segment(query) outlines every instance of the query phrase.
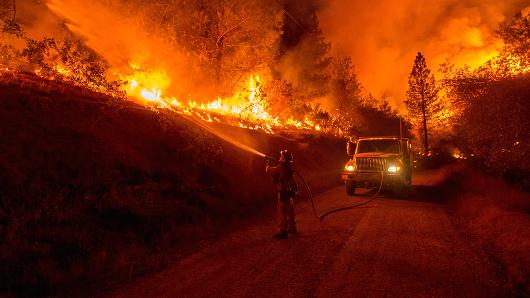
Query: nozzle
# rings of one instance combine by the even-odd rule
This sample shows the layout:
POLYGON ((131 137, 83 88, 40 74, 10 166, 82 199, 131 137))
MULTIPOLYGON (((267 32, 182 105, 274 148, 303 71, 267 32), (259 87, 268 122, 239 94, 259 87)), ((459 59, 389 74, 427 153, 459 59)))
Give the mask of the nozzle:
POLYGON ((265 156, 265 160, 268 162, 276 162, 278 161, 274 158, 270 156, 265 156))

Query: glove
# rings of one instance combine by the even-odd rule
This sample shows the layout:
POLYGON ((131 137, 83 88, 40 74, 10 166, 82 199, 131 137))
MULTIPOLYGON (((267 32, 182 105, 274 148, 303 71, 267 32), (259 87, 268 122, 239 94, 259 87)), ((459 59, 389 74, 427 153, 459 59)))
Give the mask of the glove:
POLYGON ((276 162, 277 161, 273 158, 269 156, 265 156, 266 164, 269 165, 276 162))

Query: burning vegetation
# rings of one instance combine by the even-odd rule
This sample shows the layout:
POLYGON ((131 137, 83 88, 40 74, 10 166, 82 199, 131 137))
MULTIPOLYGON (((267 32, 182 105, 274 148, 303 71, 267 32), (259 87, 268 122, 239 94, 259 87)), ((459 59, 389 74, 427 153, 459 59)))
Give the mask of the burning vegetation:
MULTIPOLYGON (((408 77, 386 62, 406 56, 407 71, 414 57, 379 48, 371 58, 385 55, 381 67, 372 73, 351 48, 327 42, 334 36, 325 35, 318 20, 323 17, 319 1, 206 1, 202 0, 112 1, 25 0, 0 2, 2 27, 0 43, 0 87, 5 95, 1 112, 7 124, 0 127, 10 141, 0 144, 0 151, 10 158, 0 159, 0 198, 0 224, 7 239, 1 247, 7 266, 0 271, 0 290, 23 291, 31 282, 43 287, 33 294, 48 293, 50 289, 109 271, 126 276, 131 262, 141 270, 143 257, 168 249, 194 233, 191 224, 232 220, 222 216, 226 210, 239 217, 268 204, 271 195, 268 181, 248 178, 261 171, 263 160, 249 155, 242 158, 230 147, 181 118, 224 129, 239 137, 261 144, 269 153, 281 146, 294 146, 301 170, 311 173, 308 181, 323 188, 333 186, 344 161, 342 136, 399 135, 399 118, 404 118, 404 136, 416 135, 416 145, 426 153, 444 149, 457 159, 477 160, 516 183, 529 185, 530 117, 530 15, 521 13, 501 24, 495 39, 492 32, 482 39, 485 29, 472 27, 473 20, 462 18, 452 20, 444 38, 464 27, 466 39, 452 38, 448 59, 438 72, 429 70, 431 55, 418 54, 409 78, 409 93, 396 86, 406 82, 408 77), (385 84, 401 92, 400 98, 377 87, 377 98, 362 87, 355 65, 361 65, 363 79, 370 73, 369 86, 385 84), (482 53, 478 62, 461 63, 462 53, 482 53), (77 232, 85 228, 93 233, 82 235, 77 232), (82 272, 81 267, 93 267, 93 272, 82 272)), ((391 43, 390 37, 375 41, 364 35, 358 45, 369 49, 391 43)), ((398 47, 413 48, 406 37, 398 47)), ((415 54, 423 43, 414 43, 415 54)), ((440 54, 431 59, 439 64, 440 54)))
POLYGON ((498 32, 499 37, 503 40, 504 46, 498 55, 476 69, 458 68, 451 65, 443 65, 442 70, 444 76, 441 81, 445 95, 445 102, 451 109, 452 115, 447 121, 450 125, 453 136, 452 140, 467 155, 484 162, 490 169, 503 174, 513 182, 530 186, 530 181, 527 177, 530 170, 530 164, 527 157, 530 147, 530 127, 528 99, 530 94, 530 15, 520 13, 502 25, 498 32))
MULTIPOLYGON (((483 21, 463 20, 460 14, 469 10, 461 7, 442 21, 446 38, 460 26, 465 32, 462 38, 449 39, 454 45, 461 44, 461 52, 448 51, 445 62, 436 73, 429 70, 429 58, 420 53, 410 75, 408 92, 402 95, 406 110, 398 111, 385 99, 376 99, 363 88, 357 77, 354 61, 347 55, 333 54, 348 48, 340 40, 333 51, 320 27, 319 16, 324 18, 326 30, 333 32, 332 25, 326 17, 327 12, 311 1, 297 7, 285 2, 267 3, 261 0, 208 3, 201 1, 159 1, 155 4, 136 1, 74 1, 50 0, 43 4, 20 1, 18 19, 15 6, 3 5, 14 14, 3 14, 2 40, 0 44, 0 63, 4 72, 30 71, 45 79, 63 81, 122 99, 132 100, 156 111, 165 110, 208 123, 219 123, 270 133, 305 133, 341 136, 380 134, 396 134, 397 119, 405 115, 407 128, 417 137, 417 146, 427 155, 434 147, 449 151, 459 158, 475 157, 495 167, 529 169, 527 165, 514 160, 511 166, 500 160, 498 152, 511 152, 511 157, 519 154, 528 142, 524 132, 527 128, 524 105, 508 93, 505 86, 525 88, 529 70, 528 39, 528 13, 521 13, 501 24, 497 33, 489 32, 483 21), (490 113, 489 123, 502 130, 492 134, 484 134, 487 125, 475 119, 475 115, 490 113), (479 53, 480 62, 459 59, 470 52, 479 53), (485 103, 490 96, 492 108, 485 111, 471 112, 485 103), (495 150, 484 150, 483 142, 499 144, 495 150), (495 113, 497 102, 513 100, 513 103, 504 105, 495 113), (510 117, 521 118, 518 126, 511 127, 510 117)), ((434 58, 436 64, 441 60, 439 52, 434 58)), ((511 90, 524 95, 526 90, 511 90)))
POLYGON ((331 57, 329 46, 324 40, 316 19, 316 6, 308 5, 308 10, 295 17, 288 12, 289 5, 270 4, 257 0, 241 2, 233 1, 214 3, 168 1, 154 4, 115 1, 104 5, 100 0, 88 3, 54 0, 32 8, 44 11, 31 16, 39 21, 47 22, 48 32, 35 31, 35 24, 24 21, 23 14, 18 19, 5 16, 4 20, 1 56, 4 70, 31 71, 45 79, 60 80, 117 97, 134 100, 154 109, 164 109, 209 122, 216 122, 271 133, 282 131, 294 131, 340 135, 380 129, 360 111, 372 111, 382 119, 397 119, 397 114, 385 103, 380 107, 376 100, 364 98, 350 58, 331 57), (312 57, 310 62, 301 56, 312 57))
POLYGON ((119 79, 110 82, 106 76, 109 67, 103 58, 98 55, 81 41, 67 38, 59 45, 55 39, 49 38, 38 41, 28 38, 17 23, 7 20, 2 31, 26 42, 25 48, 21 51, 10 45, 3 45, 3 72, 17 72, 13 67, 21 68, 32 67, 35 74, 48 80, 59 80, 117 97, 126 97, 152 108, 159 109, 167 109, 177 113, 197 117, 206 122, 216 122, 273 133, 275 129, 289 129, 289 128, 320 131, 321 127, 307 118, 296 120, 291 117, 282 119, 270 114, 270 105, 263 90, 263 83, 259 75, 251 75, 234 95, 223 98, 219 97, 213 101, 201 103, 189 96, 183 99, 173 97, 165 94, 171 83, 171 79, 165 70, 147 70, 142 65, 132 62, 128 63, 128 69, 123 73, 112 74, 119 79))
MULTIPOLYGON (((297 6, 286 2, 269 3, 261 0, 206 3, 202 1, 158 1, 154 3, 139 1, 76 1, 50 0, 43 3, 20 1, 18 15, 14 6, 4 3, 6 13, 2 16, 4 22, 0 52, 4 71, 31 71, 46 79, 61 80, 117 97, 133 100, 156 110, 164 109, 211 123, 220 123, 272 133, 288 131, 337 135, 393 134, 395 130, 379 124, 398 119, 406 110, 395 111, 395 96, 375 98, 361 87, 352 58, 337 52, 347 52, 349 40, 337 41, 334 50, 321 29, 319 22, 321 17, 330 39, 335 40, 333 24, 327 17, 329 10, 336 11, 333 5, 324 9, 311 0, 297 6)), ((411 91, 400 96, 410 109, 406 118, 414 126, 425 151, 429 151, 428 134, 433 133, 433 147, 439 147, 440 141, 452 135, 467 99, 457 101, 454 87, 458 77, 473 75, 488 79, 503 80, 510 74, 512 78, 526 74, 528 70, 526 15, 520 13, 518 24, 507 21, 496 36, 492 31, 493 25, 480 20, 462 18, 462 14, 470 10, 465 2, 441 21, 443 35, 452 46, 444 45, 445 55, 437 53, 434 59, 436 63, 449 59, 437 74, 442 73, 445 79, 432 82, 427 98, 434 103, 431 111, 422 112, 419 93, 410 101, 411 91), (470 53, 480 55, 480 62, 460 59, 470 53), (462 38, 450 38, 459 28, 465 31, 462 38)), ((380 81, 388 85, 399 85, 406 80, 380 81)), ((503 13, 514 10, 518 5, 512 4, 501 9, 503 13)), ((424 57, 424 70, 429 71, 424 57)), ((356 3, 346 7, 358 8, 356 3)), ((357 63, 364 65, 354 54, 357 63)), ((423 31, 415 27, 415 34, 423 31)))

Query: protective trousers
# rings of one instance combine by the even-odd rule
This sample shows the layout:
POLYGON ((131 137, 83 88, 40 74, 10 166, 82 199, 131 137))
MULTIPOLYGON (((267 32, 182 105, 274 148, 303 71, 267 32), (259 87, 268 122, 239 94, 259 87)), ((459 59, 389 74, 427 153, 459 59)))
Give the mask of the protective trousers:
POLYGON ((294 202, 293 198, 281 199, 279 194, 277 205, 277 217, 278 229, 280 233, 284 233, 290 231, 296 231, 296 227, 294 207, 294 202))

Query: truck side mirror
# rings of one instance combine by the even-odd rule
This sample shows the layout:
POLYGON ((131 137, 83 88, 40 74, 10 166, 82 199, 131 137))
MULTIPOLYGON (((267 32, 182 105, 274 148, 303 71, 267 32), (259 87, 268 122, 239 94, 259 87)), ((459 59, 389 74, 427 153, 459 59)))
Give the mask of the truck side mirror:
POLYGON ((349 156, 353 156, 355 153, 357 143, 356 142, 348 141, 347 144, 347 155, 349 156))

